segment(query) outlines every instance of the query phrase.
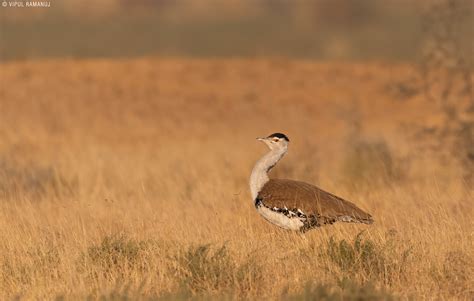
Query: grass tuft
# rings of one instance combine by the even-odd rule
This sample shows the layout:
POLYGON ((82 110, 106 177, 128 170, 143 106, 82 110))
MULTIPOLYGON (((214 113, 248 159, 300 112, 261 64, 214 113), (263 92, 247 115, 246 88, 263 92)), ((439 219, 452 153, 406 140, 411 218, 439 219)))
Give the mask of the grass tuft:
POLYGON ((368 301, 377 301, 382 300, 387 301, 398 300, 395 296, 388 292, 376 289, 372 284, 360 285, 348 280, 344 280, 339 286, 332 286, 312 283, 308 283, 302 291, 293 295, 283 296, 282 300, 289 301, 308 301, 312 300, 327 301, 357 301, 361 300, 368 301))
POLYGON ((195 293, 224 291, 230 292, 238 291, 245 294, 255 289, 254 284, 260 282, 262 277, 259 266, 253 260, 249 260, 239 263, 232 256, 225 245, 218 247, 213 247, 209 244, 189 247, 187 251, 178 258, 178 260, 184 279, 184 284, 191 292, 195 293))
POLYGON ((452 250, 446 253, 444 257, 444 261, 440 269, 433 275, 441 290, 449 291, 450 294, 472 300, 474 299, 474 285, 473 281, 474 277, 474 261, 469 255, 461 251, 452 250))
POLYGON ((103 278, 108 279, 124 279, 135 271, 144 272, 147 270, 147 258, 151 244, 150 242, 133 240, 123 234, 119 234, 105 237, 100 244, 89 247, 86 253, 79 259, 79 269, 88 271, 88 275, 93 279, 103 278))
POLYGON ((341 272, 349 277, 353 277, 357 275, 362 276, 364 281, 368 279, 379 282, 385 285, 390 285, 401 278, 403 278, 409 262, 408 260, 412 250, 408 248, 400 252, 395 247, 394 241, 390 239, 382 243, 378 243, 371 239, 364 237, 364 232, 360 232, 351 243, 344 239, 338 241, 333 237, 330 238, 321 256, 328 259, 339 267, 341 272))

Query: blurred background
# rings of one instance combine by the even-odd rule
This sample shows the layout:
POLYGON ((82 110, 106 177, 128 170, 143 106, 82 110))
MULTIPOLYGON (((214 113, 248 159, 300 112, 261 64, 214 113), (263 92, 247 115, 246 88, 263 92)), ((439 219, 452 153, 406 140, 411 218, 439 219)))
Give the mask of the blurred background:
MULTIPOLYGON (((299 58, 358 60, 374 59, 414 61, 418 59, 433 26, 431 18, 451 20, 450 28, 458 50, 472 53, 472 39, 474 35, 473 0, 444 1, 376 0, 351 1, 337 0, 204 0, 200 1, 180 0, 104 0, 100 1, 84 0, 51 0, 49 8, 22 8, 0 7, 0 60, 54 57, 128 57, 150 55, 209 57, 243 56, 247 57, 280 56, 299 58)), ((434 29, 441 35, 445 34, 438 29, 434 29)))
MULTIPOLYGON (((0 62, 5 63, 0 70, 0 92, 4 102, 14 104, 35 94, 35 105, 42 98, 52 108, 57 108, 59 99, 81 110, 91 86, 113 90, 108 97, 89 96, 90 101, 102 102, 125 100, 119 109, 122 118, 129 118, 130 106, 138 106, 138 99, 146 106, 155 106, 147 112, 163 111, 180 117, 188 123, 206 114, 213 116, 220 127, 236 127, 225 115, 230 114, 237 122, 242 119, 256 118, 255 124, 247 123, 251 131, 263 124, 261 110, 268 110, 279 103, 287 103, 286 113, 300 110, 291 104, 303 105, 319 112, 330 107, 335 108, 325 116, 345 125, 348 131, 357 130, 356 136, 361 135, 364 128, 387 138, 380 127, 364 126, 370 118, 380 117, 384 125, 393 126, 398 134, 410 135, 402 138, 419 146, 421 137, 431 141, 428 148, 445 151, 447 157, 456 157, 469 175, 474 169, 474 98, 472 73, 474 57, 474 0, 383 0, 345 1, 341 0, 101 0, 40 1, 48 7, 10 7, 16 1, 3 1, 0 10, 0 62), (33 91, 27 84, 45 80, 42 91, 33 91), (55 86, 48 85, 57 70, 61 70, 55 86), (16 84, 22 86, 23 94, 12 94, 16 84), (177 90, 170 95, 159 95, 175 85, 177 90), (421 117, 412 116, 414 108, 426 114, 421 117), (218 95, 216 87, 226 90, 227 96, 218 95), (403 102, 394 112, 387 109, 394 105, 398 105, 403 102), (379 88, 369 89, 372 79, 379 88), (100 84, 100 80, 112 81, 105 86, 100 84), (232 111, 249 111, 246 116, 232 111), (348 83, 343 82, 342 75, 348 76, 348 83), (68 84, 72 89, 61 92, 68 84), (71 76, 71 83, 66 82, 67 76, 71 76)), ((268 116, 267 127, 287 128, 294 125, 296 133, 312 127, 320 129, 313 121, 307 124, 268 116)), ((152 119, 151 127, 159 131, 164 124, 152 119)), ((18 113, 26 117, 24 109, 11 114, 12 120, 18 120, 18 113)), ((101 118, 100 111, 93 111, 87 116, 101 118)), ((310 120, 316 116, 305 110, 302 114, 310 120)), ((7 120, 7 106, 3 104, 3 120, 7 120)), ((144 125, 139 124, 136 130, 143 131, 144 125)), ((210 123, 202 124, 205 133, 210 123)), ((142 116, 141 123, 148 120, 142 116)))

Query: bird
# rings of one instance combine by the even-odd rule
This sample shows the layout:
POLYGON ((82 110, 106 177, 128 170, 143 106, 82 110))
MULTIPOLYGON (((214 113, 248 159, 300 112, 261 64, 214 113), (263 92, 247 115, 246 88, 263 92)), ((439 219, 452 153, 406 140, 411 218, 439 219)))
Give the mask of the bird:
POLYGON ((275 133, 265 137, 257 138, 271 150, 257 161, 251 173, 250 180, 250 190, 252 199, 257 212, 267 221, 284 229, 298 231, 303 233, 309 230, 339 222, 373 224, 372 216, 359 208, 353 203, 310 184, 300 181, 285 179, 270 179, 268 173, 280 160, 287 153, 290 140, 284 133, 275 133))

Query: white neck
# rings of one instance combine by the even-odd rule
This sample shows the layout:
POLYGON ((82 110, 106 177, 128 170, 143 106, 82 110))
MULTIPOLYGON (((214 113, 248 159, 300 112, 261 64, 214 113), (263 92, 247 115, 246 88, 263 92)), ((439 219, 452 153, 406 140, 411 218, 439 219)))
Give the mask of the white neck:
POLYGON ((262 188, 269 180, 268 175, 269 170, 280 160, 287 151, 287 148, 278 149, 272 150, 263 156, 255 165, 252 171, 250 178, 250 186, 252 201, 256 199, 258 194, 262 188))

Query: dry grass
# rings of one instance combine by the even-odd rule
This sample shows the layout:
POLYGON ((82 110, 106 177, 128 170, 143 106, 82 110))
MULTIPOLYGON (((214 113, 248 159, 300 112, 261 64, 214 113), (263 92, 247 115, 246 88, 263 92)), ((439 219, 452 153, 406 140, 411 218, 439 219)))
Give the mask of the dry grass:
POLYGON ((222 60, 139 59, 119 61, 96 60, 86 61, 56 60, 39 62, 5 63, 0 66, 0 267, 0 299, 56 299, 94 299, 256 299, 321 300, 470 299, 474 297, 472 191, 462 181, 458 167, 452 161, 438 162, 436 153, 422 154, 415 150, 419 142, 410 138, 410 128, 437 123, 442 115, 425 100, 418 88, 418 78, 413 69, 405 65, 314 63, 281 59, 261 60, 222 60), (307 233, 303 236, 275 228, 258 216, 249 197, 247 181, 252 165, 265 150, 253 138, 275 131, 286 132, 292 141, 290 152, 274 172, 275 176, 297 178, 311 182, 355 202, 374 215, 376 222, 371 226, 340 224, 307 233))

